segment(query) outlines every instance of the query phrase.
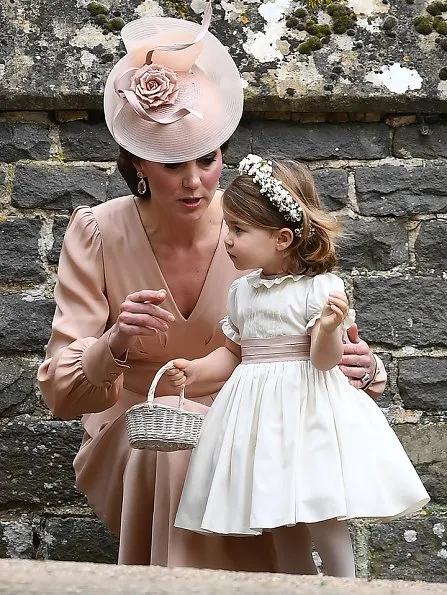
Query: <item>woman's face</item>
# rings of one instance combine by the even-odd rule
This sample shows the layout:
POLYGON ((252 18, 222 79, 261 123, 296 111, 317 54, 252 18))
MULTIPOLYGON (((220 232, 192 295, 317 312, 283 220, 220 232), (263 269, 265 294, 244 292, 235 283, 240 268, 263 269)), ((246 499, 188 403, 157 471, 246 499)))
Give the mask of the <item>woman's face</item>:
POLYGON ((151 194, 151 202, 160 209, 169 211, 170 215, 193 217, 201 215, 208 207, 215 194, 219 181, 222 169, 222 150, 218 149, 197 159, 182 163, 170 164, 164 164, 142 160, 137 166, 137 171, 142 171, 144 176, 148 178, 151 194))

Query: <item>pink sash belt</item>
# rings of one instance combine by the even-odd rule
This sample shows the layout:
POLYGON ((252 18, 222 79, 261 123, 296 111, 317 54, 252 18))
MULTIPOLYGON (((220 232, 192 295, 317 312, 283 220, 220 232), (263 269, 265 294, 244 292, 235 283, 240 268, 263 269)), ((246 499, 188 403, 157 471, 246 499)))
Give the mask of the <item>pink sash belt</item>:
POLYGON ((253 363, 310 360, 310 336, 305 335, 289 336, 282 336, 263 339, 246 339, 241 341, 242 364, 253 363))

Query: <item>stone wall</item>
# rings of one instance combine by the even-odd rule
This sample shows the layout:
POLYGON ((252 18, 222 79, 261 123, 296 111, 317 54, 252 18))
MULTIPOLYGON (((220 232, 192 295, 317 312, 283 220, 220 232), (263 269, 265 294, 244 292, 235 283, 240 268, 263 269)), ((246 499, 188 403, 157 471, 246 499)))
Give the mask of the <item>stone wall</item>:
MULTIPOLYGON (((358 523, 353 527, 360 576, 447 581, 447 550, 444 539, 447 484, 447 438, 444 415, 447 405, 447 334, 445 265, 447 252, 447 122, 444 116, 389 116, 380 113, 352 114, 283 114, 281 120, 270 120, 271 114, 247 114, 229 146, 222 184, 229 183, 238 160, 248 152, 305 159, 313 169, 324 203, 344 220, 347 233, 340 249, 340 261, 363 337, 373 345, 387 365, 391 382, 380 402, 418 469, 433 499, 426 512, 414 518, 377 525, 358 523)), ((71 210, 79 204, 95 205, 127 191, 115 169, 116 148, 98 112, 3 112, 0 127, 0 267, 0 557, 13 557, 115 562, 117 543, 90 511, 83 496, 76 491, 71 463, 82 437, 79 421, 65 422, 52 419, 38 395, 35 379, 36 366, 42 359, 53 312, 52 292, 63 235, 71 210)))
MULTIPOLYGON (((433 500, 425 512, 413 518, 377 525, 353 524, 359 576, 447 581, 447 437, 444 418, 447 407, 447 319, 446 315, 447 207, 447 22, 447 4, 429 0, 337 0, 312 7, 311 2, 291 0, 216 0, 211 28, 230 49, 245 81, 246 113, 227 154, 222 186, 232 178, 237 161, 248 152, 304 159, 313 168, 325 205, 344 219, 347 232, 340 249, 340 261, 362 334, 384 359, 391 379, 380 403, 424 480, 433 500)), ((115 562, 118 542, 91 513, 83 496, 75 490, 72 462, 82 436, 80 421, 64 422, 52 419, 39 395, 34 377, 49 335, 53 308, 52 293, 63 234, 71 211, 79 204, 95 205, 127 191, 115 169, 116 148, 102 120, 101 97, 107 72, 124 51, 114 19, 130 20, 145 15, 187 16, 198 21, 205 3, 199 0, 104 0, 102 20, 94 15, 87 0, 10 0, 0 3, 0 307, 0 557, 115 562)))

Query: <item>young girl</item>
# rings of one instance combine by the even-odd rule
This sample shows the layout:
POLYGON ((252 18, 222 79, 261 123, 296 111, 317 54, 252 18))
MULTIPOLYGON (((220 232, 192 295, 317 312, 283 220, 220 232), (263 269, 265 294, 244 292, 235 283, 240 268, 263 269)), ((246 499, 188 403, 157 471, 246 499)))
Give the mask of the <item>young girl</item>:
POLYGON ((337 366, 342 354, 342 333, 348 324, 348 305, 342 280, 329 271, 335 266, 334 240, 340 228, 333 218, 322 209, 311 174, 305 166, 292 161, 270 163, 252 154, 240 163, 240 175, 223 194, 223 207, 228 230, 226 241, 227 252, 238 270, 258 269, 233 282, 229 292, 227 316, 221 325, 228 343, 204 358, 190 361, 178 358, 169 374, 174 386, 207 381, 226 381, 206 417, 200 439, 192 457, 176 519, 175 526, 195 531, 237 535, 258 535, 264 530, 272 530, 281 570, 299 572, 298 560, 294 560, 293 538, 303 539, 303 522, 330 576, 355 576, 353 552, 346 520, 360 517, 391 518, 417 510, 429 501, 428 495, 393 430, 372 398, 352 387, 337 366))

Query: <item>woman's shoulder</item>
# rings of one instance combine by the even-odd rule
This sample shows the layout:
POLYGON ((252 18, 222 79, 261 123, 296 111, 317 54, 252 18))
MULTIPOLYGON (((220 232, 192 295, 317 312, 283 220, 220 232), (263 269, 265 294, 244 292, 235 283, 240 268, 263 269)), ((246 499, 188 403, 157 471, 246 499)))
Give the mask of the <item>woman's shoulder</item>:
POLYGON ((112 199, 90 208, 92 213, 97 219, 114 217, 120 214, 132 211, 135 207, 134 199, 134 195, 127 195, 112 199))

